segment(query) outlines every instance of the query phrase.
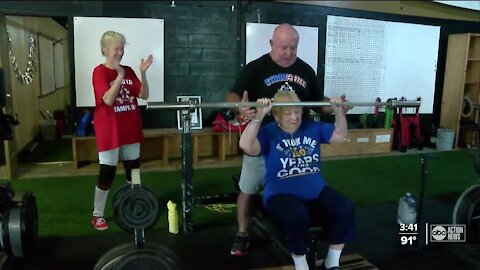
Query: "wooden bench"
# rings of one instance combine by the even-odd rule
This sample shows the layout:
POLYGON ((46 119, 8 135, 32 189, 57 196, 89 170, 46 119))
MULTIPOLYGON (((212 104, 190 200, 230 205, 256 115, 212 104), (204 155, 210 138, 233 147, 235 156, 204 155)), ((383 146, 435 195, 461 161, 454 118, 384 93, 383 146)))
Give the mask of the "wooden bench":
POLYGON ((373 129, 353 129, 349 130, 346 141, 342 143, 322 144, 321 147, 321 156, 326 159, 331 158, 354 156, 363 156, 383 154, 390 153, 392 148, 393 140, 393 128, 375 128, 373 129))
MULTIPOLYGON (((235 132, 229 133, 219 133, 215 132, 210 128, 205 128, 201 130, 192 130, 192 152, 193 164, 198 163, 200 158, 208 158, 215 157, 220 161, 225 161, 228 156, 235 156, 240 153, 238 145, 239 138, 239 134, 235 132)), ((177 159, 181 157, 181 131, 172 127, 167 129, 144 129, 144 134, 145 140, 141 147, 141 161, 156 160, 162 160, 163 164, 168 165, 171 159, 177 159)), ((73 160, 74 170, 78 169, 83 163, 94 162, 98 162, 98 154, 96 146, 95 136, 79 137, 73 135, 72 140, 73 160)))

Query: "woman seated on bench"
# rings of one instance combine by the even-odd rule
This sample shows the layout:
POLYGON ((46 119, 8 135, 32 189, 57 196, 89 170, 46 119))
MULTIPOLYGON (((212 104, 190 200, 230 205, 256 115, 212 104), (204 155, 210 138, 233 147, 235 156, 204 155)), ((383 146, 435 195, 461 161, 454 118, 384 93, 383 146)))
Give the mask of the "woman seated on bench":
MULTIPOLYGON (((320 144, 345 141, 348 130, 345 114, 346 109, 339 105, 342 99, 331 99, 336 124, 323 123, 302 119, 302 107, 272 107, 270 99, 263 98, 257 101, 261 106, 257 107, 256 116, 247 126, 240 139, 240 146, 245 153, 253 156, 262 154, 266 165, 266 181, 263 196, 263 203, 267 212, 276 224, 280 224, 287 235, 288 247, 291 252, 297 270, 308 270, 306 257, 309 227, 313 225, 323 225, 326 229, 330 246, 322 269, 339 269, 339 263, 340 255, 345 243, 352 242, 356 237, 356 230, 353 204, 350 200, 327 185, 321 173, 320 144), (266 125, 260 129, 260 123, 271 110, 276 121, 266 125)), ((286 91, 280 91, 273 97, 273 102, 300 102, 295 92, 286 91)))

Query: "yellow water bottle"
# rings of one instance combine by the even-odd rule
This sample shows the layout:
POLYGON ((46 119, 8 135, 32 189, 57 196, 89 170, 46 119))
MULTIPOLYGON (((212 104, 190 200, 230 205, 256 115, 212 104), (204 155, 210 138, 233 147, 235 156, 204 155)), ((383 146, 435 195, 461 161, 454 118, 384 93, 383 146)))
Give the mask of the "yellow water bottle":
POLYGON ((178 221, 177 204, 173 203, 172 201, 168 201, 167 205, 168 213, 169 232, 175 234, 177 234, 179 231, 178 221))

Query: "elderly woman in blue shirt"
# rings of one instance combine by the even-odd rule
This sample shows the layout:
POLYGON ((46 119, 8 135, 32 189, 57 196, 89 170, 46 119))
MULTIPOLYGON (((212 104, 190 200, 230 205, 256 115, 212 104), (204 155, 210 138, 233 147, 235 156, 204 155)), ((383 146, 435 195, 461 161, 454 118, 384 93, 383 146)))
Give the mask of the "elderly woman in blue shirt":
POLYGON ((335 117, 335 124, 310 121, 302 118, 302 107, 286 106, 282 107, 278 106, 272 107, 272 102, 301 102, 294 91, 279 91, 272 100, 264 98, 257 101, 259 105, 256 111, 256 116, 247 126, 240 139, 240 148, 248 155, 262 155, 265 161, 266 173, 266 181, 263 196, 263 203, 267 212, 276 223, 280 224, 287 236, 289 249, 291 253, 297 270, 309 270, 305 255, 308 247, 308 228, 313 225, 323 225, 326 229, 330 246, 322 268, 331 270, 339 269, 339 259, 344 245, 356 239, 356 229, 353 203, 328 185, 322 175, 321 171, 320 144, 325 143, 344 142, 348 132, 347 123, 345 115, 347 108, 341 106, 342 99, 330 99, 335 117), (276 121, 261 127, 262 120, 271 111, 276 121))

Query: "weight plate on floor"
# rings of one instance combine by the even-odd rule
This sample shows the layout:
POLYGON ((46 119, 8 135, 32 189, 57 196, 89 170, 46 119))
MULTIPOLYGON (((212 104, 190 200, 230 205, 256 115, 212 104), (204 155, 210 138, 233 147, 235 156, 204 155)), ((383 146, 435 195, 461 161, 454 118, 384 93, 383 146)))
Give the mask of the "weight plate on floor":
POLYGON ((158 244, 148 243, 144 249, 137 249, 133 244, 124 244, 113 248, 106 253, 99 259, 94 268, 94 270, 108 270, 149 269, 159 269, 172 270, 181 269, 179 265, 179 260, 175 253, 166 247, 158 244))
POLYGON ((125 244, 117 246, 111 249, 101 256, 95 265, 93 269, 96 270, 102 270, 113 269, 120 258, 121 255, 125 254, 131 250, 132 250, 133 245, 129 243, 130 244, 125 244))
POLYGON ((130 232, 137 228, 142 228, 147 230, 154 226, 158 219, 159 211, 159 204, 157 198, 150 190, 143 188, 134 188, 125 192, 122 197, 116 208, 114 209, 115 219, 119 227, 124 230, 130 232))
POLYGON ((160 270, 174 270, 179 268, 176 262, 166 254, 148 248, 146 249, 137 249, 129 253, 124 255, 118 262, 115 269, 120 270, 135 270, 139 269, 160 270))
POLYGON ((480 226, 480 221, 478 217, 480 216, 480 185, 477 184, 470 187, 461 194, 455 205, 453 213, 453 224, 465 224, 467 227, 466 237, 468 242, 476 242, 480 241, 480 234, 478 230, 480 226))

